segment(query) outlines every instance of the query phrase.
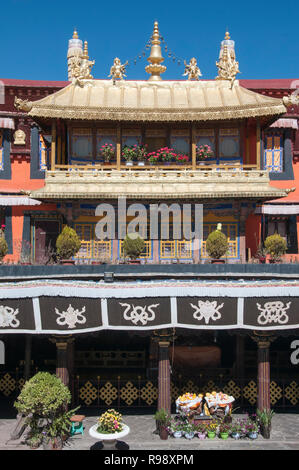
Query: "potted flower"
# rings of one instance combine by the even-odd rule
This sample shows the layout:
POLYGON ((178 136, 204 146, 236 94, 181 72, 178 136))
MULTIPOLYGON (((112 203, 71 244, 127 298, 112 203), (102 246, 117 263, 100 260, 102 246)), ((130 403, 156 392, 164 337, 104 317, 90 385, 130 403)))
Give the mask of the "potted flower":
POLYGON ((207 425, 207 437, 211 439, 216 437, 216 434, 218 425, 216 421, 213 421, 207 425))
POLYGON ((259 427, 258 423, 257 422, 252 420, 253 419, 249 419, 246 425, 246 430, 249 438, 251 439, 255 439, 258 437, 259 427))
POLYGON ((103 413, 98 419, 98 421, 97 432, 103 434, 110 434, 119 433, 124 430, 123 429, 122 416, 120 413, 113 409, 109 409, 108 411, 103 413))
POLYGON ((257 419, 260 429, 261 434, 265 439, 269 439, 270 438, 271 428, 271 424, 272 418, 274 414, 273 410, 269 410, 265 409, 261 410, 257 409, 257 419))
POLYGON ((110 144, 106 143, 100 147, 100 154, 104 160, 105 163, 110 163, 111 159, 113 159, 115 155, 115 146, 113 146, 113 144, 110 144))
POLYGON ((160 154, 155 152, 152 152, 147 154, 148 160, 151 165, 157 165, 160 161, 160 154))
POLYGON ((137 146, 136 145, 137 157, 138 166, 144 166, 147 158, 147 144, 143 145, 137 146))
POLYGON ((144 251, 145 247, 145 243, 143 239, 137 234, 128 234, 125 238, 123 242, 123 250, 125 258, 129 257, 129 263, 132 264, 140 264, 140 261, 136 259, 139 258, 142 252, 144 251))
POLYGON ((193 423, 191 422, 187 422, 184 426, 184 436, 185 438, 190 440, 194 438, 195 432, 195 428, 193 423))
POLYGON ((259 245, 258 249, 256 253, 256 257, 258 258, 260 264, 265 264, 266 262, 266 253, 267 255, 266 249, 261 245, 263 244, 259 244, 259 245))
POLYGON ((216 230, 210 233, 206 241, 206 249, 208 254, 211 259, 211 264, 221 264, 225 262, 225 260, 221 259, 224 255, 228 253, 229 246, 226 235, 221 231, 221 224, 218 224, 216 230))
POLYGON ((176 155, 175 151, 171 148, 167 147, 163 147, 163 148, 158 149, 156 153, 159 155, 159 160, 165 164, 169 164, 173 161, 175 161, 176 155))
POLYGON ((242 435, 243 427, 241 421, 242 420, 234 420, 232 424, 231 425, 231 437, 235 439, 240 439, 242 435))
POLYGON ((231 424, 226 423, 223 421, 222 421, 219 426, 219 434, 221 439, 227 439, 231 430, 231 424))
POLYGON ((174 438, 181 438, 184 434, 184 427, 185 423, 179 418, 181 417, 176 417, 171 421, 170 428, 171 432, 174 438))
POLYGON ((200 440, 204 440, 206 438, 207 432, 207 427, 205 423, 199 423, 196 425, 196 429, 197 435, 200 440))
POLYGON ((270 259, 269 262, 272 263, 280 262, 281 256, 285 254, 287 249, 287 245, 285 239, 278 234, 277 233, 275 234, 267 237, 264 244, 266 252, 270 255, 270 259))
POLYGON ((56 241, 56 246, 57 254, 60 259, 62 264, 73 264, 76 262, 70 258, 76 255, 79 250, 81 245, 81 241, 75 230, 70 227, 65 226, 56 241))
POLYGON ((188 163, 189 159, 190 158, 186 155, 178 154, 176 158, 177 163, 183 165, 187 163, 188 163))
POLYGON ((165 440, 169 439, 168 438, 170 425, 171 421, 171 418, 169 414, 165 409, 162 408, 156 412, 155 415, 156 422, 158 431, 160 436, 160 439, 165 440))
POLYGON ((137 150, 137 146, 124 146, 122 153, 122 155, 126 161, 126 166, 133 166, 135 160, 137 160, 137 156, 138 152, 137 150))
POLYGON ((210 146, 208 145, 201 145, 198 147, 196 147, 196 159, 199 163, 204 165, 207 158, 211 158, 215 155, 214 154, 210 146))

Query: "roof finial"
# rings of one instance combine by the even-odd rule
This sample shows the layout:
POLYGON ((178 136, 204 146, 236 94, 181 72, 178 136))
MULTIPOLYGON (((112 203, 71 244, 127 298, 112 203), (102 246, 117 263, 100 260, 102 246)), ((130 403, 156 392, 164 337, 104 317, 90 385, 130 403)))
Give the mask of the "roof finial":
POLYGON ((160 35, 157 21, 155 21, 154 26, 154 30, 151 39, 151 43, 152 43, 150 55, 147 60, 151 63, 145 67, 147 73, 151 74, 149 81, 160 81, 161 79, 160 74, 166 72, 166 66, 160 64, 165 60, 162 56, 161 50, 161 46, 160 35))
POLYGON ((87 59, 87 60, 89 59, 88 50, 88 42, 86 41, 84 41, 84 48, 83 52, 82 59, 87 59))
POLYGON ((226 28, 225 40, 230 40, 230 34, 226 28))
POLYGON ((221 47, 219 57, 219 62, 216 63, 218 70, 218 75, 216 78, 218 81, 219 79, 226 80, 230 80, 232 85, 236 78, 237 73, 240 73, 239 69, 239 65, 236 60, 235 51, 234 45, 235 45, 234 41, 230 39, 230 35, 228 31, 226 31, 225 38, 221 43, 221 47))
POLYGON ((78 39, 79 37, 76 29, 75 27, 73 34, 73 39, 78 39))

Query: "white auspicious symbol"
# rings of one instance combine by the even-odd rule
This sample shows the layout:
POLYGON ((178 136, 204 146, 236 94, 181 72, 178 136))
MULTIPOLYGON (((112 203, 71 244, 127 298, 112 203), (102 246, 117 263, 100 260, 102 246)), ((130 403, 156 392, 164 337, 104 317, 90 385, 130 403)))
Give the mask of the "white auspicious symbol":
POLYGON ((0 306, 0 327, 8 327, 17 328, 20 324, 20 320, 16 319, 16 315, 19 313, 19 309, 14 310, 13 308, 7 306, 1 305, 0 306))
POLYGON ((70 303, 69 306, 67 310, 60 313, 58 309, 56 307, 55 310, 56 314, 60 316, 56 320, 57 324, 62 326, 67 324, 68 328, 74 328, 76 327, 76 323, 81 324, 87 323, 86 322, 86 316, 82 315, 85 311, 86 310, 85 305, 80 312, 78 309, 75 310, 70 303))
POLYGON ((130 304, 124 303, 120 303, 120 306, 125 307, 123 314, 125 320, 129 320, 130 321, 136 325, 139 321, 142 325, 146 325, 148 321, 153 321, 155 318, 155 312, 152 310, 160 305, 159 304, 155 304, 148 306, 135 306, 130 304))
POLYGON ((286 307, 282 301, 276 301, 272 302, 266 302, 263 309, 259 303, 256 304, 261 313, 258 315, 257 322, 261 325, 265 325, 271 323, 275 323, 284 324, 288 323, 289 319, 288 315, 286 314, 286 310, 288 310, 291 304, 291 302, 286 303, 286 307))
POLYGON ((203 301, 199 300, 198 305, 194 305, 190 303, 191 307, 195 309, 193 316, 196 320, 201 320, 204 318, 206 324, 208 324, 210 320, 211 320, 215 321, 220 319, 222 314, 218 311, 223 307, 223 303, 217 306, 217 301, 203 301))

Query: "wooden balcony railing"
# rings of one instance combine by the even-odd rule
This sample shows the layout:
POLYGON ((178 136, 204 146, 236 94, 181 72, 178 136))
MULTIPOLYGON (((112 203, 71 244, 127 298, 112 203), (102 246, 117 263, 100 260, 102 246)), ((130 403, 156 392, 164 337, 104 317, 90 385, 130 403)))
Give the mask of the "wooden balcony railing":
POLYGON ((116 164, 103 164, 81 164, 63 165, 59 164, 55 165, 52 171, 59 170, 63 171, 80 170, 107 170, 107 171, 115 169, 128 170, 138 170, 142 171, 147 170, 154 170, 156 169, 165 171, 166 170, 199 170, 210 171, 215 169, 224 170, 243 170, 247 171, 252 170, 257 170, 259 165, 253 164, 240 164, 236 163, 228 164, 207 164, 203 165, 199 164, 194 168, 190 164, 186 165, 182 165, 172 164, 168 165, 158 164, 151 165, 147 164, 143 166, 135 165, 131 166, 121 165, 119 169, 116 164))

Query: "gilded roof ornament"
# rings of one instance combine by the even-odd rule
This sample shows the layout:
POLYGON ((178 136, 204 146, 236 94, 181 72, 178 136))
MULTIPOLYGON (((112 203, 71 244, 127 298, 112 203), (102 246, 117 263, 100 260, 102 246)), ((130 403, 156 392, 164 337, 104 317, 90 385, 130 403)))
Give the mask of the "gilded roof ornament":
POLYGON ((32 108, 33 103, 27 99, 25 100, 23 100, 15 96, 14 105, 18 111, 24 111, 29 112, 32 108))
POLYGON ((81 87, 84 83, 81 80, 89 80, 94 78, 91 74, 91 69, 95 63, 95 61, 90 61, 88 53, 88 44, 86 40, 84 43, 84 48, 83 52, 81 56, 75 56, 71 57, 69 66, 72 79, 73 83, 79 84, 81 87))
POLYGON ((158 25, 157 20, 154 24, 154 29, 153 34, 151 38, 151 45, 152 43, 150 55, 147 60, 150 64, 145 67, 147 73, 151 74, 149 81, 158 81, 162 80, 160 74, 166 72, 166 66, 160 65, 164 60, 163 56, 162 58, 160 35, 158 25))
POLYGON ((128 61, 127 61, 123 64, 122 65, 120 59, 116 57, 114 60, 113 65, 110 70, 110 75, 107 77, 110 77, 111 76, 113 81, 115 81, 117 79, 123 80, 124 77, 126 77, 125 72, 126 71, 125 68, 128 63, 128 61))
POLYGON ((240 73, 239 68, 239 63, 236 61, 234 45, 234 41, 230 39, 229 31, 227 31, 224 39, 221 44, 221 47, 219 57, 219 62, 215 62, 218 69, 218 75, 215 80, 230 80, 232 87, 236 77, 237 73, 240 73))
POLYGON ((283 102, 286 107, 293 105, 298 106, 299 104, 299 88, 298 88, 290 95, 283 97, 283 102))
POLYGON ((186 63, 186 61, 184 61, 185 69, 183 76, 188 76, 188 80, 199 80, 199 77, 202 76, 201 72, 198 66, 197 65, 197 61, 195 58, 191 58, 189 64, 186 63))

